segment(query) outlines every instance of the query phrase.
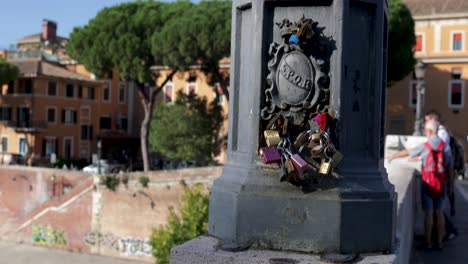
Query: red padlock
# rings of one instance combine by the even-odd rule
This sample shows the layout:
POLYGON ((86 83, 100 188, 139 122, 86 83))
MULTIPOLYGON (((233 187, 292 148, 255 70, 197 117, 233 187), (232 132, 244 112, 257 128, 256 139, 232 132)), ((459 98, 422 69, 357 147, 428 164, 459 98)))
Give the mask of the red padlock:
POLYGON ((322 131, 326 131, 328 127, 328 114, 326 113, 323 113, 319 114, 315 117, 313 119, 319 126, 322 131))

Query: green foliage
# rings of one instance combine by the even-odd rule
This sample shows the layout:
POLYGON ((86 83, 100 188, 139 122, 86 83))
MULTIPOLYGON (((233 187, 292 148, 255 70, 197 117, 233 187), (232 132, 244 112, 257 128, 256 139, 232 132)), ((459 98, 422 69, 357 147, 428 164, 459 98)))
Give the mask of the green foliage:
POLYGON ((182 206, 180 214, 176 214, 172 207, 169 210, 168 224, 160 228, 153 230, 150 240, 153 255, 156 259, 156 263, 161 264, 169 263, 170 249, 187 241, 195 238, 207 232, 209 199, 209 194, 203 191, 203 187, 201 185, 197 185, 190 189, 187 188, 182 199, 182 206))
POLYGON ((140 176, 139 179, 139 183, 145 188, 147 188, 149 183, 149 178, 145 176, 140 176))
POLYGON ((226 10, 230 3, 226 1, 210 1, 194 4, 187 0, 182 0, 171 3, 152 1, 137 1, 119 4, 102 10, 83 27, 76 27, 71 34, 67 49, 71 57, 83 64, 88 70, 101 77, 114 70, 118 72, 122 80, 129 81, 135 81, 141 97, 145 116, 142 123, 142 156, 145 171, 149 169, 146 134, 148 127, 146 120, 150 120, 156 93, 160 91, 162 87, 156 87, 156 81, 159 77, 157 72, 150 70, 153 65, 162 65, 170 67, 174 71, 185 69, 199 61, 203 64, 208 64, 206 58, 215 61, 229 54, 229 46, 230 14, 226 17, 224 11, 220 15, 215 5, 220 4, 226 6, 222 10, 226 10), (202 27, 192 28, 183 28, 202 18, 204 22, 217 21, 217 25, 207 24, 202 27), (152 88, 151 92, 147 93, 143 86, 148 83, 152 88), (180 35, 180 30, 188 30, 189 34, 185 31, 180 35), (207 36, 214 36, 209 40, 207 36))
POLYGON ((123 179, 121 180, 124 185, 124 186, 128 188, 129 177, 128 174, 123 174, 121 178, 123 179))
POLYGON ((388 22, 389 28, 388 51, 388 74, 387 79, 389 85, 406 77, 411 71, 412 73, 415 62, 413 54, 413 48, 415 43, 414 26, 414 22, 410 11, 401 0, 389 0, 389 13, 388 22))
POLYGON ((68 167, 66 168, 71 168, 71 164, 72 166, 73 164, 74 168, 80 169, 88 165, 90 163, 85 159, 74 159, 70 160, 64 159, 58 159, 53 165, 52 163, 52 167, 61 169, 65 165, 68 167))
MULTIPOLYGON (((161 57, 163 65, 176 65, 181 68, 198 63, 202 65, 204 70, 210 73, 214 70, 216 71, 220 60, 230 55, 231 17, 231 11, 232 5, 231 1, 220 0, 214 1, 203 1, 184 10, 184 15, 176 19, 169 20, 160 30, 154 34, 152 39, 153 45, 153 54, 157 57, 161 57)), ((217 80, 211 80, 212 82, 217 80)))
POLYGON ((175 104, 161 104, 156 107, 151 125, 150 138, 150 145, 152 149, 169 159, 178 161, 185 160, 194 160, 203 165, 211 161, 218 152, 222 142, 219 138, 220 130, 224 119, 222 113, 222 109, 220 105, 214 101, 212 103, 208 103, 206 98, 201 98, 193 94, 189 95, 179 92, 175 104))
POLYGON ((85 26, 75 28, 71 34, 67 50, 72 57, 85 65, 87 69, 99 76, 101 76, 113 70, 117 70, 123 80, 134 80, 140 83, 150 82, 152 79, 150 67, 158 63, 155 58, 151 53, 151 44, 150 40, 153 33, 157 31, 164 23, 161 13, 166 3, 150 1, 138 1, 118 5, 103 9, 85 26))
POLYGON ((109 190, 115 191, 118 186, 120 183, 120 179, 115 175, 106 175, 102 177, 101 178, 101 184, 105 185, 109 190))
POLYGON ((18 78, 20 73, 19 70, 16 65, 11 64, 4 60, 5 59, 0 58, 0 85, 6 84, 18 78))

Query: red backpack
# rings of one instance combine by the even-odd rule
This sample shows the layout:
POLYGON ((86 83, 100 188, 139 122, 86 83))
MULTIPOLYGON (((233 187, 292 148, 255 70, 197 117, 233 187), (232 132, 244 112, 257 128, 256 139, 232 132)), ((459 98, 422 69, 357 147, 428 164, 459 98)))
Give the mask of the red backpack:
POLYGON ((429 153, 425 159, 422 170, 422 179, 423 183, 429 191, 429 195, 433 198, 439 198, 443 194, 444 188, 444 184, 448 174, 444 167, 444 158, 443 151, 445 144, 442 140, 435 151, 433 150, 431 145, 426 141, 425 146, 429 151, 429 153))

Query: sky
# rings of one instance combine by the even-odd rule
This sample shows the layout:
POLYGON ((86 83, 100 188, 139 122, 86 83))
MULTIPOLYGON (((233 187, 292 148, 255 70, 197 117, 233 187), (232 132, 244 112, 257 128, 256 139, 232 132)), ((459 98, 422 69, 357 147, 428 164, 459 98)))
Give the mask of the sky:
MULTIPOLYGON (((47 19, 52 20, 58 23, 58 35, 67 38, 75 26, 85 26, 102 8, 107 7, 124 2, 130 2, 130 0, 1 0, 0 5, 2 11, 0 17, 0 50, 7 48, 12 44, 15 44, 17 40, 25 36, 40 33, 42 30, 42 20, 47 19)), ((170 2, 174 0, 161 0, 166 2, 170 2)), ((193 2, 198 2, 198 0, 194 0, 193 2)))

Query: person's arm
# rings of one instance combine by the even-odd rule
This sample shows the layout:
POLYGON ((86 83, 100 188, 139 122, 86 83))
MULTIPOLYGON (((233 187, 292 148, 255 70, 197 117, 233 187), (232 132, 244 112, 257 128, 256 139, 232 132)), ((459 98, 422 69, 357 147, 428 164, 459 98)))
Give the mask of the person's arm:
POLYGON ((438 130, 437 134, 448 146, 450 143, 450 136, 448 132, 445 128, 443 128, 438 130))
POLYGON ((389 157, 387 157, 387 160, 391 161, 395 159, 409 156, 409 151, 406 149, 403 150, 389 157))

